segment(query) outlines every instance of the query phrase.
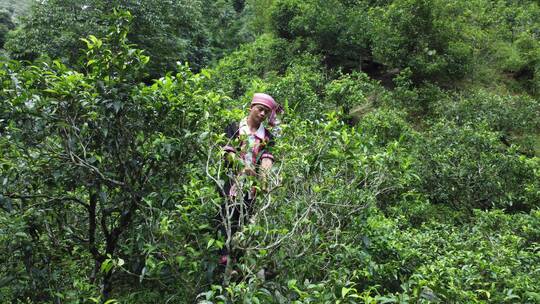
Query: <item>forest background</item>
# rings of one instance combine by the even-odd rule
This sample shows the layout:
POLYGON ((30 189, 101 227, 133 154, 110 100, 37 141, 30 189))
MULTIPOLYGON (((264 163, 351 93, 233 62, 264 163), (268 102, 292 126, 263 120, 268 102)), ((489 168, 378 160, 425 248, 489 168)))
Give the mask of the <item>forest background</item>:
POLYGON ((540 303, 540 6, 538 1, 470 0, 181 0, 124 1, 73 0, 19 1, 0 0, 0 303, 540 303), (223 126, 244 116, 253 92, 267 92, 285 107, 274 153, 276 157, 269 193, 260 196, 251 221, 230 241, 216 235, 215 220, 221 202, 223 126), (228 242, 244 253, 234 266, 236 275, 219 271, 217 253, 228 242))

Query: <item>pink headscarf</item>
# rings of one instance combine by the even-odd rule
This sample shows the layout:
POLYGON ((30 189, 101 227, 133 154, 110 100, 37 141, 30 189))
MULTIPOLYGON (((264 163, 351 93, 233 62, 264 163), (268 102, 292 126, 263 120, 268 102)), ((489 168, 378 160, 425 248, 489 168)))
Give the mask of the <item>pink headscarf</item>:
POLYGON ((271 126, 275 126, 276 122, 276 114, 283 112, 283 108, 269 95, 264 93, 255 93, 252 99, 251 105, 261 104, 267 107, 271 110, 271 112, 268 118, 268 122, 271 126))

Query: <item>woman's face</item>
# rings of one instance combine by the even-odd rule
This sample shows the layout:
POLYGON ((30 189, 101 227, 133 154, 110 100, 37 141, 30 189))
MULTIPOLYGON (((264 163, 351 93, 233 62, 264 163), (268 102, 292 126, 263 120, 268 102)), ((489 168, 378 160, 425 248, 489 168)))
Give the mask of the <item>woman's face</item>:
POLYGON ((269 115, 271 110, 266 106, 259 104, 255 104, 257 105, 252 106, 249 115, 256 121, 260 123, 264 121, 268 116, 269 115))

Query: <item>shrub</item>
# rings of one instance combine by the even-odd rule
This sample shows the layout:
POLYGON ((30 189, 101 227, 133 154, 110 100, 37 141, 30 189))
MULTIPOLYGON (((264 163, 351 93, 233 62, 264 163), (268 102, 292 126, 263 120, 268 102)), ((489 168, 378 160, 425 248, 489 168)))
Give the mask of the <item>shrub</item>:
POLYGON ((369 43, 370 21, 367 11, 367 4, 360 2, 354 2, 334 0, 330 1, 312 0, 308 1, 286 0, 277 0, 270 8, 270 18, 273 31, 279 36, 299 45, 300 50, 319 54, 324 56, 325 62, 331 68, 340 67, 350 70, 361 68, 363 62, 370 59, 369 43))
POLYGON ((440 101, 437 105, 437 114, 449 120, 453 121, 459 125, 470 124, 479 124, 484 123, 493 131, 500 132, 501 136, 501 142, 508 146, 515 144, 519 146, 519 152, 529 156, 537 154, 535 144, 535 140, 540 129, 540 104, 537 100, 525 95, 504 95, 494 94, 484 90, 480 90, 472 92, 466 92, 458 95, 453 98, 440 101))
POLYGON ((500 134, 491 131, 484 125, 475 126, 470 124, 460 126, 448 121, 442 121, 435 124, 429 131, 424 141, 420 144, 418 158, 420 162, 419 174, 422 178, 422 190, 429 198, 432 203, 441 204, 448 204, 458 210, 471 210, 476 208, 487 209, 494 207, 512 210, 529 210, 535 207, 536 201, 527 197, 524 186, 532 182, 535 168, 522 156, 518 154, 514 146, 509 148, 502 146, 499 140, 500 134))
POLYGON ((415 134, 412 128, 405 120, 405 113, 394 110, 379 108, 363 116, 358 125, 359 132, 372 139, 376 143, 382 146, 385 146, 393 142, 409 142, 414 139, 415 134))
MULTIPOLYGON (((148 87, 141 82, 148 57, 127 42, 127 29, 131 15, 127 12, 119 12, 107 38, 89 37, 83 41, 88 45, 83 59, 87 68, 84 73, 74 71, 57 61, 41 62, 28 66, 15 63, 0 62, 1 104, 2 122, 0 169, 3 179, 0 198, 0 222, 3 228, 0 246, 12 251, 2 250, 0 273, 18 286, 1 293, 1 302, 11 302, 24 298, 37 302, 70 301, 97 296, 105 301, 126 273, 137 272, 141 283, 145 277, 171 270, 165 253, 158 258, 153 255, 159 246, 153 243, 158 239, 180 247, 174 253, 182 252, 186 259, 197 257, 187 268, 197 270, 201 264, 200 252, 182 232, 175 242, 162 240, 168 237, 169 216, 177 217, 189 214, 194 221, 197 215, 210 213, 214 192, 197 185, 191 186, 192 179, 204 169, 194 170, 191 164, 200 160, 206 151, 208 135, 203 132, 215 126, 208 112, 215 112, 223 97, 213 92, 204 91, 202 86, 205 75, 195 75, 184 65, 176 75, 167 75, 148 87), (194 201, 186 194, 179 199, 179 194, 189 190, 198 197, 194 201), (199 199, 206 197, 209 204, 201 208, 199 199), (16 235, 15 240, 3 235, 16 235)), ((192 286, 181 291, 188 295, 196 288, 192 286)), ((200 238, 202 228, 193 230, 200 238)))
POLYGON ((308 119, 314 119, 322 117, 321 113, 331 107, 323 102, 322 95, 323 88, 326 80, 326 76, 320 64, 320 58, 309 54, 305 54, 292 60, 283 77, 277 77, 268 83, 268 92, 282 104, 287 107, 287 111, 292 111, 308 119))
POLYGON ((244 95, 251 85, 254 80, 272 77, 277 74, 282 75, 286 70, 291 58, 286 42, 284 40, 267 35, 262 35, 253 42, 242 46, 239 50, 228 55, 219 61, 213 70, 214 77, 208 86, 222 91, 233 98, 237 98, 244 95))
POLYGON ((343 111, 344 120, 352 124, 357 123, 361 118, 370 108, 374 106, 382 88, 369 78, 367 74, 359 72, 352 72, 354 73, 342 75, 338 78, 326 84, 325 89, 325 102, 328 106, 332 106, 343 111))
MULTIPOLYGON (((438 0, 402 0, 393 2, 385 8, 374 8, 370 11, 373 27, 372 41, 373 45, 373 52, 375 60, 392 68, 402 68, 410 67, 413 72, 414 80, 438 81, 443 82, 454 79, 459 79, 466 75, 470 66, 472 51, 471 45, 467 43, 466 30, 468 23, 460 15, 461 10, 438 0)), ((455 1, 453 5, 460 6, 455 1)))
POLYGON ((419 265, 402 285, 403 291, 398 293, 399 297, 392 296, 393 299, 406 297, 413 301, 460 303, 487 302, 502 303, 536 303, 540 298, 537 289, 540 279, 536 265, 540 262, 538 256, 534 251, 538 244, 538 233, 531 235, 531 228, 539 223, 539 211, 534 211, 529 214, 508 215, 500 211, 485 212, 475 211, 475 221, 460 228, 451 228, 443 224, 436 224, 423 227, 422 231, 413 229, 404 233, 402 237, 404 252, 414 253, 408 258, 414 258, 405 263, 419 265))

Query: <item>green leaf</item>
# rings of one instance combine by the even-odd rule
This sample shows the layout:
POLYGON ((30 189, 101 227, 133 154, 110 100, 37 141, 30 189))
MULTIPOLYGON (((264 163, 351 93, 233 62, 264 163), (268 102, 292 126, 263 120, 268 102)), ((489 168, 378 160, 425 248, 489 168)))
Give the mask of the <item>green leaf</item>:
POLYGON ((341 297, 344 298, 346 297, 349 291, 351 291, 351 288, 343 287, 342 288, 341 293, 341 297))
POLYGON ((107 273, 111 270, 113 266, 113 262, 112 259, 108 258, 109 259, 104 260, 101 265, 100 270, 103 273, 107 273))
POLYGON ((29 236, 24 232, 19 232, 21 231, 17 232, 16 231, 15 235, 23 238, 27 238, 29 236))

